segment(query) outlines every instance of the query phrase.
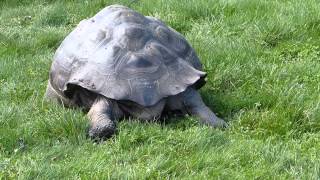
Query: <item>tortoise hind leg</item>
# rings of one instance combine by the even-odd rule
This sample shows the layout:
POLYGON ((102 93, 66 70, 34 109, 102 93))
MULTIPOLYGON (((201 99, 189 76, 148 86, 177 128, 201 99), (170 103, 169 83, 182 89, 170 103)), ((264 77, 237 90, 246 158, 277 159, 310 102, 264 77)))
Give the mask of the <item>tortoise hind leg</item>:
POLYGON ((53 88, 49 80, 48 83, 46 91, 44 97, 45 100, 48 101, 62 104, 69 107, 73 104, 70 99, 67 98, 62 95, 53 88))

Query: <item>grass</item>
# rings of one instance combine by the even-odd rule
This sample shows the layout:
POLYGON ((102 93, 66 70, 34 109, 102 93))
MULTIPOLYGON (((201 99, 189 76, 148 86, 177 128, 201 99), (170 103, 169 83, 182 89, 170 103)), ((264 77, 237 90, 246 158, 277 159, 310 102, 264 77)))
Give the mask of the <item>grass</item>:
POLYGON ((77 179, 104 179, 108 178, 139 179, 169 178, 188 179, 320 179, 320 96, 320 2, 316 0, 279 0, 142 0, 133 2, 129 0, 116 1, 98 0, 87 1, 17 0, 0 0, 0 179, 60 179, 64 178, 77 179), (146 15, 158 17, 183 34, 196 50, 208 74, 208 83, 201 91, 203 98, 211 108, 230 123, 230 127, 223 131, 200 126, 195 118, 189 117, 171 120, 166 123, 146 123, 133 120, 127 120, 119 122, 119 135, 101 144, 96 144, 86 138, 87 118, 80 110, 72 110, 51 104, 47 104, 42 101, 48 77, 48 72, 54 52, 62 40, 82 19, 92 16, 105 6, 116 3, 126 5, 146 15))

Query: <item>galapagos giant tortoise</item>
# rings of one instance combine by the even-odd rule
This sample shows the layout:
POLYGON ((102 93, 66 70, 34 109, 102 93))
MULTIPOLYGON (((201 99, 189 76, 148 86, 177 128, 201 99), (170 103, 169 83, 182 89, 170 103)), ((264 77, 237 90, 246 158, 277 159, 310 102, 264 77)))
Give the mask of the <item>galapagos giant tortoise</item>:
POLYGON ((197 116, 201 123, 216 127, 223 127, 227 123, 220 119, 205 105, 197 91, 205 82, 206 73, 202 71, 202 65, 195 52, 183 36, 154 17, 144 16, 133 10, 120 5, 113 5, 105 8, 91 18, 83 20, 64 40, 55 53, 51 68, 45 97, 49 100, 60 102, 67 107, 81 107, 88 110, 88 116, 90 123, 89 136, 93 138, 106 138, 112 136, 116 130, 116 121, 125 116, 131 116, 144 120, 155 120, 165 113, 178 112, 197 116))

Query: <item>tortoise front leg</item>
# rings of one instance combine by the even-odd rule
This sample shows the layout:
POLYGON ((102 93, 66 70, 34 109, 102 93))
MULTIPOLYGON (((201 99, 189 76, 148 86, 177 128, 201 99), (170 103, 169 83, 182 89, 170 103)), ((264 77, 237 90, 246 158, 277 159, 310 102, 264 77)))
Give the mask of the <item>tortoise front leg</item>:
POLYGON ((90 121, 90 123, 89 136, 94 139, 103 139, 111 137, 116 131, 116 121, 118 117, 119 119, 119 113, 120 111, 116 103, 104 97, 99 95, 94 102, 87 115, 90 121))
POLYGON ((222 128, 227 127, 227 123, 223 120, 219 118, 206 106, 201 97, 199 93, 199 92, 192 88, 188 88, 182 95, 182 98, 183 104, 188 114, 193 115, 199 118, 200 122, 203 124, 209 125, 213 127, 215 127, 222 128))

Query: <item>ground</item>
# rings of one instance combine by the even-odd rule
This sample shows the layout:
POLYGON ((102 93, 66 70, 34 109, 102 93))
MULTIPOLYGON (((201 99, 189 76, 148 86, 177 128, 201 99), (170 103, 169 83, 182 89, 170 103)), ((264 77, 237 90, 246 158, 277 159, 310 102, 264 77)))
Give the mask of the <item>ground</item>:
POLYGON ((42 0, 0 0, 0 179, 51 179, 72 178, 97 179, 108 178, 141 179, 147 178, 210 179, 318 179, 320 175, 320 106, 320 1, 316 0, 186 0, 118 0, 64 1, 42 0), (126 5, 146 15, 158 17, 184 35, 196 50, 208 75, 208 83, 202 88, 201 93, 208 106, 231 125, 227 130, 221 130, 200 126, 194 117, 173 118, 163 122, 146 123, 132 119, 128 119, 120 122, 118 135, 104 143, 96 144, 86 137, 88 123, 85 114, 79 110, 73 110, 42 102, 48 78, 48 73, 54 52, 66 35, 83 19, 92 16, 105 6, 116 3, 126 5))

